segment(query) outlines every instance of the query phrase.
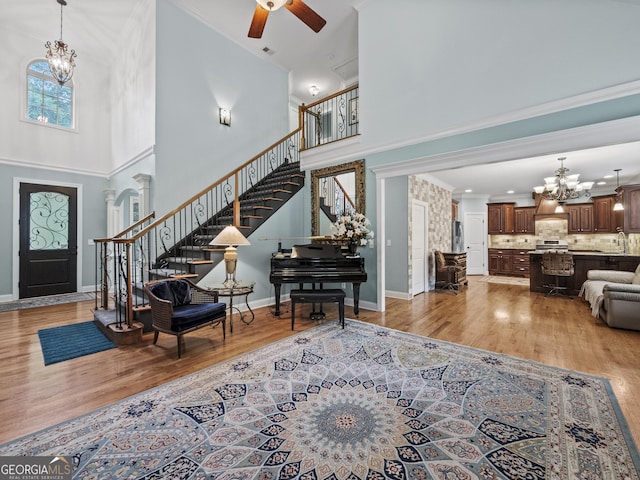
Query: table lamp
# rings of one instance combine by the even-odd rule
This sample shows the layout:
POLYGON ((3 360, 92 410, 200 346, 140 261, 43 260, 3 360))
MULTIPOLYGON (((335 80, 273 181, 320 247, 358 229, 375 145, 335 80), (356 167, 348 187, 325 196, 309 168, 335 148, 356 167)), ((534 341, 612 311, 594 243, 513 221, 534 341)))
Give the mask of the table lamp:
POLYGON ((222 230, 208 245, 228 245, 225 249, 224 257, 226 272, 226 279, 224 283, 225 287, 232 287, 236 285, 235 274, 237 262, 237 251, 236 246, 241 245, 250 245, 250 243, 235 226, 229 225, 222 230))

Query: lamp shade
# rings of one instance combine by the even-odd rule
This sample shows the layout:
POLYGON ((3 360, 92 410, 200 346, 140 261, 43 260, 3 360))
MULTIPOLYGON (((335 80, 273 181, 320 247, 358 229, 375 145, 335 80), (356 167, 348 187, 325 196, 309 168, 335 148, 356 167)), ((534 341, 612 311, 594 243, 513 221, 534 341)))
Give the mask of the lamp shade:
POLYGON ((208 245, 250 245, 250 243, 238 229, 234 225, 229 225, 222 230, 208 245))

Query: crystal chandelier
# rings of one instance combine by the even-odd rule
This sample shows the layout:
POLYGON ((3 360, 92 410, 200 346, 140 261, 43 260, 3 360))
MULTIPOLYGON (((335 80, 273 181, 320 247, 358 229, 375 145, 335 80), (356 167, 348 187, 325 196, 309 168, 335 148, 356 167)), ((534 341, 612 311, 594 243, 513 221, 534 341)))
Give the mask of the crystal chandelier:
POLYGON ((53 77, 57 80, 60 85, 63 85, 71 79, 73 75, 75 64, 74 59, 76 56, 75 50, 69 50, 67 44, 62 41, 62 16, 63 6, 67 5, 66 0, 57 0, 61 7, 60 22, 60 40, 55 40, 54 45, 49 41, 44 45, 47 49, 46 58, 48 62, 50 71, 53 77))
POLYGON ((560 168, 556 170, 556 176, 552 177, 545 177, 545 186, 534 186, 534 192, 543 198, 560 202, 585 196, 590 196, 590 190, 595 182, 578 182, 579 174, 574 174, 568 175, 569 169, 564 167, 563 163, 566 157, 562 157, 558 159, 561 163, 560 168))

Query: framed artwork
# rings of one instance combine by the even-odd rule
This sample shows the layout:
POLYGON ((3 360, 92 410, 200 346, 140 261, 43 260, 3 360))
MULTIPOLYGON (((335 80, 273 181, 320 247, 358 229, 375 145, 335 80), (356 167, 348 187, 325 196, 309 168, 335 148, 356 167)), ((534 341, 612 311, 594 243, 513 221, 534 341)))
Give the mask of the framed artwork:
POLYGON ((349 125, 351 125, 355 124, 359 122, 359 97, 358 97, 351 99, 349 102, 349 125))

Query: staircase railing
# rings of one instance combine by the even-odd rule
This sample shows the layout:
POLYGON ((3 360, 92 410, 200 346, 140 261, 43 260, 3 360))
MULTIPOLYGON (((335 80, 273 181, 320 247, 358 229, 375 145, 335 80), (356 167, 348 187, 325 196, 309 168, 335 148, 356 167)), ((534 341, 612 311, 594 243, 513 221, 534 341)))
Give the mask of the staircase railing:
POLYGON ((99 294, 95 298, 95 309, 102 308, 100 309, 109 310, 109 292, 113 290, 114 283, 113 280, 113 274, 116 270, 115 259, 113 244, 113 239, 130 237, 135 233, 141 230, 145 225, 149 225, 150 221, 155 217, 155 212, 152 212, 113 237, 109 238, 93 239, 96 246, 95 253, 96 272, 95 283, 98 287, 99 294))
MULTIPOLYGON (((187 273, 169 268, 170 261, 179 260, 180 249, 198 249, 208 252, 220 250, 208 247, 214 233, 230 223, 241 229, 240 200, 243 194, 280 166, 287 163, 299 163, 301 129, 297 129, 208 187, 191 197, 176 208, 132 235, 103 240, 112 245, 114 262, 113 294, 116 300, 117 310, 116 328, 132 328, 135 308, 146 308, 147 302, 140 286, 149 280, 150 271, 160 272, 165 276, 181 276, 187 273)), ((101 264, 106 260, 102 257, 105 249, 100 248, 101 264)))
POLYGON ((300 105, 299 110, 299 121, 302 131, 301 145, 303 150, 312 148, 348 138, 359 134, 359 87, 357 84, 308 105, 300 105))
MULTIPOLYGON (((324 205, 328 207, 331 214, 334 218, 355 212, 355 203, 346 190, 337 178, 333 176, 325 177, 321 178, 320 193, 321 198, 324 199, 324 205)), ((333 217, 332 221, 336 221, 333 217)))

